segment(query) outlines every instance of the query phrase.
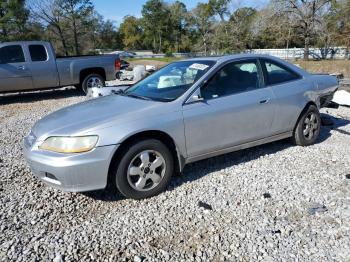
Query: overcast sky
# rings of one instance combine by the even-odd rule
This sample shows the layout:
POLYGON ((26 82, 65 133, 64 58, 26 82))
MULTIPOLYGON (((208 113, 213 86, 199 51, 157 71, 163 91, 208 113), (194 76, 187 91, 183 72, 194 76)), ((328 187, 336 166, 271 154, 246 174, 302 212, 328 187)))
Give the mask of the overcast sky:
MULTIPOLYGON (((141 17, 141 11, 143 4, 148 0, 92 0, 98 12, 103 15, 105 19, 110 19, 119 24, 122 20, 124 16, 129 15, 133 15, 137 17, 141 17)), ((233 0, 232 6, 237 7, 248 6, 259 7, 264 4, 267 0, 233 0)), ((206 2, 208 1, 190 0, 182 0, 186 5, 188 9, 195 7, 198 2, 206 2)), ((165 2, 175 2, 170 0, 165 2)))

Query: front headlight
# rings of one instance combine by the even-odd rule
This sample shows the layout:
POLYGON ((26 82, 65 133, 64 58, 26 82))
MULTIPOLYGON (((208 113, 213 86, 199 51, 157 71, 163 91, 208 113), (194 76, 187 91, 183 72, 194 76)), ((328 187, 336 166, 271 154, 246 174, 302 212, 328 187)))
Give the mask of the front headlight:
POLYGON ((51 151, 59 153, 78 153, 87 152, 93 149, 97 143, 98 140, 98 136, 82 136, 80 137, 50 137, 45 140, 39 147, 39 149, 51 151))

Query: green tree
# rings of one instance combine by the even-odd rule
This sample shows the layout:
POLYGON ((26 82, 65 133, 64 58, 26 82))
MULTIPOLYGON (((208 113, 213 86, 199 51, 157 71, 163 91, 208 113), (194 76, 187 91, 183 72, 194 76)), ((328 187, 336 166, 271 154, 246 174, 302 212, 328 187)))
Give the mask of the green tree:
MULTIPOLYGON (((26 24, 27 32, 25 36, 25 40, 31 41, 31 40, 35 41, 40 40, 47 40, 46 31, 45 33, 45 28, 41 23, 34 21, 28 21, 27 26, 26 24)), ((24 39, 23 37, 22 41, 24 39)))
POLYGON ((96 48, 103 49, 121 49, 123 46, 122 39, 120 33, 115 26, 113 22, 109 20, 105 21, 101 18, 100 18, 98 23, 97 34, 96 36, 97 40, 96 44, 96 48))
POLYGON ((215 14, 219 16, 222 22, 226 21, 225 20, 225 17, 229 15, 229 6, 228 8, 229 3, 233 0, 209 0, 209 6, 212 10, 213 14, 215 14))
POLYGON ((185 4, 179 1, 174 2, 170 7, 171 13, 171 17, 173 28, 174 34, 174 39, 176 52, 182 51, 181 48, 182 46, 185 50, 187 47, 183 45, 183 37, 186 33, 187 21, 188 12, 185 4))
POLYGON ((74 44, 74 49, 76 56, 81 54, 80 46, 81 48, 81 42, 80 44, 81 37, 89 32, 89 29, 93 24, 95 18, 94 15, 94 6, 90 0, 58 0, 58 5, 62 11, 64 17, 69 23, 69 29, 72 31, 74 44))
POLYGON ((160 52, 164 51, 163 45, 164 39, 170 34, 171 28, 171 18, 170 11, 162 0, 149 0, 143 5, 142 12, 142 16, 143 27, 145 32, 145 36, 151 39, 153 48, 154 51, 160 52))
POLYGON ((212 33, 213 19, 213 15, 212 10, 209 4, 203 3, 198 3, 196 7, 192 11, 191 17, 190 20, 192 25, 194 29, 198 34, 199 36, 199 40, 200 50, 203 50, 206 55, 208 54, 209 48, 210 34, 212 33))
POLYGON ((291 21, 291 17, 280 11, 276 6, 274 2, 270 2, 267 6, 262 9, 258 10, 252 22, 251 28, 251 32, 253 39, 253 48, 288 48, 292 46, 297 47, 303 46, 299 38, 296 34, 296 29, 291 21))
POLYGON ((235 50, 239 50, 240 51, 253 48, 254 42, 252 31, 252 24, 257 13, 256 9, 249 7, 237 8, 234 13, 230 17, 229 23, 230 33, 231 37, 230 42, 231 47, 235 50))
POLYGON ((32 18, 32 20, 42 24, 42 26, 47 30, 45 30, 49 40, 54 44, 57 52, 63 54, 67 56, 69 55, 68 38, 67 30, 68 24, 64 17, 63 11, 58 4, 58 0, 31 0, 28 4, 32 18))
POLYGON ((29 16, 29 11, 25 7, 25 0, 1 0, 0 5, 0 41, 9 41, 18 40, 24 37, 27 32, 26 24, 29 16))
POLYGON ((208 5, 211 11, 212 15, 220 17, 220 21, 216 21, 215 23, 214 30, 214 34, 212 44, 212 49, 216 49, 216 53, 227 53, 231 51, 232 50, 232 46, 230 44, 230 38, 228 30, 228 24, 226 20, 226 19, 230 12, 229 13, 229 8, 228 6, 231 1, 232 0, 209 0, 208 5))
POLYGON ((290 26, 292 26, 297 29, 298 36, 301 38, 304 43, 304 60, 309 60, 309 50, 312 40, 315 40, 316 34, 317 25, 319 25, 321 17, 330 10, 331 5, 334 0, 276 0, 276 7, 282 12, 284 16, 289 16, 292 23, 290 26))
POLYGON ((349 57, 350 51, 350 0, 340 0, 337 5, 334 5, 334 11, 331 16, 330 14, 329 21, 330 19, 329 24, 331 25, 331 29, 335 34, 335 38, 338 44, 346 46, 346 52, 345 57, 349 59, 350 59, 350 55, 349 57))
POLYGON ((142 47, 142 41, 143 35, 140 20, 133 16, 126 16, 121 24, 119 28, 119 30, 122 40, 124 47, 129 50, 134 50, 138 49, 142 47))

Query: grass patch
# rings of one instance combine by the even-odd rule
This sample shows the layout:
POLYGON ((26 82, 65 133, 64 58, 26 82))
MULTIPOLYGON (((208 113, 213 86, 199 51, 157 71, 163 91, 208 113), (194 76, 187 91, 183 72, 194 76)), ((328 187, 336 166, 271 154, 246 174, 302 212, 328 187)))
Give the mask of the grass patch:
POLYGON ((330 74, 335 73, 339 73, 343 74, 345 78, 350 78, 350 60, 323 60, 319 61, 297 61, 293 63, 303 68, 309 72, 314 73, 326 73, 330 74))

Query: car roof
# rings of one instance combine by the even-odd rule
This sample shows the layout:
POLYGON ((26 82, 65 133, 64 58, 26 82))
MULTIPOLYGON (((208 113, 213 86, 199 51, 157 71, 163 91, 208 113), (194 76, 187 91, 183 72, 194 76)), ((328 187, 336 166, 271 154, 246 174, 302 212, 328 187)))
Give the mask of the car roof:
POLYGON ((253 54, 247 53, 243 53, 241 54, 228 55, 218 56, 212 56, 200 57, 196 57, 188 59, 185 60, 188 61, 199 61, 203 60, 208 61, 218 61, 222 62, 235 59, 246 58, 263 58, 276 59, 276 57, 268 55, 260 54, 253 54))
POLYGON ((0 42, 0 44, 5 45, 14 45, 27 44, 25 45, 34 44, 41 44, 50 43, 46 41, 12 41, 10 42, 0 42))
POLYGON ((241 53, 243 54, 226 55, 220 56, 216 56, 198 57, 187 59, 181 60, 184 61, 214 61, 219 63, 220 64, 229 61, 237 59, 247 59, 251 58, 256 59, 260 58, 261 59, 268 59, 274 61, 287 67, 298 73, 303 76, 306 76, 310 74, 298 66, 297 66, 284 60, 274 56, 263 54, 241 53))

